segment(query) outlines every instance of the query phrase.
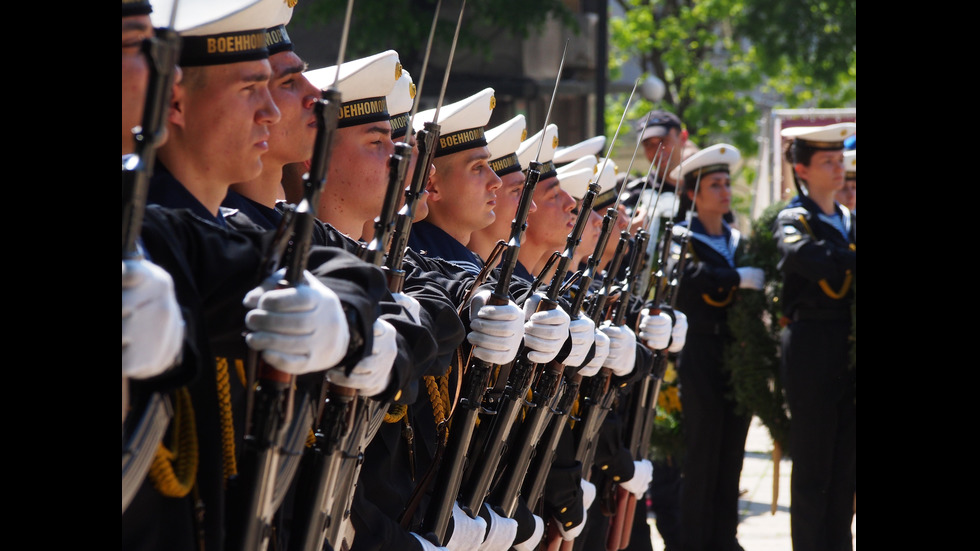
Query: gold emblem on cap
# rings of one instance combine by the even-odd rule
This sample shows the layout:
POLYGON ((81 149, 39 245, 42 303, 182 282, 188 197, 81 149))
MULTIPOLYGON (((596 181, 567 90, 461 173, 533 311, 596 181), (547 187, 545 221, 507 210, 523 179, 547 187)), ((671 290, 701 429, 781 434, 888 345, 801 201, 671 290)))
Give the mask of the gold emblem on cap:
POLYGON ((522 132, 520 141, 522 142, 526 139, 527 135, 527 131, 526 128, 522 130, 522 132))
POLYGON ((726 148, 723 147, 719 149, 720 154, 722 154, 726 153, 726 148))
POLYGON ((401 66, 400 61, 396 62, 395 71, 395 78, 396 80, 400 78, 401 78, 402 72, 402 64, 401 66))
POLYGON ((297 4, 299 0, 285 0, 286 5, 290 8, 294 8, 297 4))
POLYGON ((845 137, 847 133, 847 129, 841 129, 840 134, 843 138, 844 135, 845 137))
POLYGON ((490 109, 492 110, 494 109, 496 104, 495 98, 496 97, 492 95, 490 99, 490 109))
POLYGON ((416 95, 417 91, 416 86, 414 83, 410 83, 409 92, 411 100, 412 99, 414 99, 416 95))
POLYGON ((553 149, 557 149, 559 141, 557 136, 556 135, 553 139, 553 143, 552 147, 553 149))

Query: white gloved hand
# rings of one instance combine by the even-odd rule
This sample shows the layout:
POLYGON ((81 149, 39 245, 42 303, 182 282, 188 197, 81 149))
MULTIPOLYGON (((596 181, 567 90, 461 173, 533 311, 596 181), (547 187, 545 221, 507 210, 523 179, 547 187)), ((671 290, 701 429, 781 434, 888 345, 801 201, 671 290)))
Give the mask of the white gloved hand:
POLYGON ((638 499, 642 499, 652 480, 653 465, 649 460, 644 459, 639 461, 634 461, 634 476, 629 480, 620 482, 620 486, 634 495, 638 499))
POLYGON ((470 303, 471 332, 466 337, 473 346, 473 356, 493 364, 505 364, 515 359, 524 331, 524 321, 521 309, 511 300, 505 305, 496 306, 487 304, 490 294, 490 290, 483 290, 474 295, 470 303))
POLYGON ((569 335, 570 316, 559 307, 552 310, 536 311, 538 305, 544 295, 536 293, 524 302, 524 314, 526 322, 524 326, 524 343, 528 350, 528 359, 535 363, 546 363, 555 358, 569 335))
POLYGON ((669 352, 674 353, 680 352, 686 341, 686 335, 688 327, 688 323, 687 316, 682 312, 678 310, 674 310, 674 324, 671 336, 671 343, 668 349, 669 352))
POLYGON ((542 518, 532 513, 535 525, 534 531, 530 537, 523 542, 515 543, 513 547, 514 551, 533 551, 537 547, 544 535, 544 523, 542 518))
POLYGON ((599 328, 610 338, 609 353, 602 367, 610 368, 615 376, 623 376, 629 374, 634 368, 636 349, 635 350, 636 340, 635 335, 631 329, 625 325, 619 326, 612 325, 611 320, 605 320, 599 328))
POLYGON ((479 551, 507 551, 513 543, 518 529, 518 523, 516 520, 500 516, 484 503, 484 509, 488 511, 490 517, 489 530, 483 542, 479 547, 479 551))
POLYGON ((596 330, 594 336, 596 348, 593 358, 583 367, 578 372, 584 377, 594 376, 600 370, 608 355, 609 351, 610 339, 602 330, 596 330))
POLYGON ((595 485, 581 478, 581 482, 583 505, 583 521, 579 524, 567 529, 559 523, 557 525, 562 539, 569 541, 574 540, 584 529, 588 516, 588 511, 596 496, 596 490, 595 485))
POLYGON ((418 322, 420 319, 421 304, 413 297, 404 293, 398 293, 392 293, 394 300, 405 309, 405 310, 410 316, 413 321, 418 322))
POLYGON ((308 271, 303 274, 306 284, 279 289, 275 288, 278 281, 284 277, 285 269, 281 269, 247 294, 242 304, 251 309, 246 315, 245 324, 251 331, 246 337, 247 345, 254 350, 262 352, 263 359, 278 370, 295 375, 328 369, 342 360, 346 353, 350 337, 348 325, 338 295, 308 271))
POLYGON ((178 304, 175 297, 173 280, 167 271, 147 260, 124 260, 122 264, 122 371, 124 375, 137 379, 144 379, 161 374, 173 365, 182 348, 185 324, 178 304))
POLYGON ((765 272, 761 268, 751 267, 740 267, 736 269, 740 277, 739 288, 762 290, 764 286, 765 272))
POLYGON ((569 331, 571 335, 572 345, 571 350, 564 361, 564 365, 576 367, 582 364, 593 344, 595 340, 595 324, 593 320, 580 312, 577 318, 569 323, 569 331))
POLYGON ((362 358, 355 366, 349 375, 344 373, 344 368, 339 366, 327 371, 327 378, 328 382, 342 386, 357 389, 362 396, 374 396, 384 391, 391 381, 393 363, 397 353, 396 329, 388 322, 382 319, 376 319, 373 325, 373 336, 371 354, 362 358))
POLYGON ((668 347, 670 341, 673 321, 670 316, 662 311, 655 315, 650 314, 649 308, 645 308, 640 312, 641 317, 639 328, 639 338, 642 339, 649 348, 655 350, 661 350, 668 347))
POLYGON ((474 518, 470 518, 458 505, 456 501, 453 506, 453 530, 444 546, 450 551, 472 551, 479 548, 486 532, 486 522, 478 515, 474 518))
POLYGON ((418 540, 422 547, 423 551, 447 551, 447 547, 441 547, 437 546, 417 533, 411 532, 410 534, 418 540))
POLYGON ((593 502, 597 494, 595 485, 584 479, 580 479, 580 485, 583 492, 583 511, 587 513, 593 502))

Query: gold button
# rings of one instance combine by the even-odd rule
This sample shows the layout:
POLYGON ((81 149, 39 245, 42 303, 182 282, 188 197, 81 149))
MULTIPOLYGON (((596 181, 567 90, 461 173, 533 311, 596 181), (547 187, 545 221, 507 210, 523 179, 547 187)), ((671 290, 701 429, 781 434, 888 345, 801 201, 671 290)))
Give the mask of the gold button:
POLYGON ((560 513, 565 513, 567 511, 567 507, 563 507, 560 511, 560 513))
POLYGON ((613 477, 613 480, 616 482, 618 482, 620 479, 621 478, 617 475, 613 477))
POLYGON ((569 521, 565 523, 565 526, 568 527, 572 526, 572 521, 569 521))
POLYGON ((395 395, 393 399, 393 400, 397 401, 401 396, 402 395, 402 391, 400 390, 398 390, 395 395))
POLYGON ((601 466, 601 470, 607 470, 608 468, 608 464, 601 466))

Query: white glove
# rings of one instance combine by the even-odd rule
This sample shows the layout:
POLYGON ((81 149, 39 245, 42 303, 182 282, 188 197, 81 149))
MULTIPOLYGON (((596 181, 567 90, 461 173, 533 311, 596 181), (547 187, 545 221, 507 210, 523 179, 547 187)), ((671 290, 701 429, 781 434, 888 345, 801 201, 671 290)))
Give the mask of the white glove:
POLYGON ((739 288, 762 290, 764 286, 765 272, 761 268, 751 267, 740 267, 736 269, 740 277, 739 288))
POLYGON ((175 297, 173 280, 167 271, 147 260, 122 260, 122 371, 124 375, 137 379, 144 379, 161 374, 173 365, 182 348, 185 324, 175 297))
POLYGON ((327 371, 327 380, 331 383, 350 388, 358 389, 360 396, 374 396, 384 391, 391 381, 391 373, 394 360, 397 354, 396 329, 388 322, 382 319, 377 319, 373 325, 373 337, 371 354, 362 358, 355 366, 349 375, 345 375, 343 367, 336 367, 327 371))
POLYGON ((247 346, 260 352, 267 363, 284 372, 295 375, 328 369, 341 361, 346 353, 350 337, 349 330, 339 297, 308 271, 304 271, 305 285, 275 289, 277 282, 284 277, 285 269, 281 269, 246 295, 243 304, 251 310, 246 314, 245 323, 251 331, 246 337, 247 346))
POLYGON ((453 505, 453 530, 444 546, 450 551, 472 551, 479 548, 486 532, 486 522, 478 514, 475 518, 471 518, 459 507, 458 502, 453 505))
POLYGON ((466 337, 473 346, 473 356, 493 364, 507 364, 515 358, 524 332, 524 322, 521 309, 511 299, 507 305, 495 306, 486 304, 490 296, 490 290, 483 290, 474 295, 470 303, 471 332, 466 337))
POLYGON ((626 481, 620 482, 620 486, 634 495, 638 499, 642 499, 652 480, 653 465, 649 460, 644 459, 639 461, 634 461, 634 475, 630 480, 626 481))
POLYGON ((674 316, 675 318, 671 336, 672 341, 668 349, 669 352, 674 353, 680 352, 686 341, 686 336, 688 325, 687 316, 682 312, 678 310, 674 310, 674 316))
POLYGON ((634 368, 636 349, 635 350, 636 340, 635 335, 631 329, 625 325, 619 326, 613 326, 611 320, 605 320, 599 329, 610 338, 609 353, 602 366, 611 369, 614 375, 621 376, 629 374, 634 368))
POLYGON ((607 357, 609 352, 610 340, 608 336, 601 330, 597 330, 594 337, 596 350, 593 359, 585 366, 578 371, 584 377, 594 376, 601 368, 607 357))
POLYGON ((588 516, 588 511, 596 496, 596 490, 594 485, 588 481, 581 479, 581 486, 583 493, 583 521, 579 524, 567 530, 559 522, 557 525, 562 539, 569 541, 574 540, 584 529, 588 516))
POLYGON ((484 508, 489 512, 490 520, 489 530, 483 542, 479 547, 479 551, 507 551, 512 545, 518 529, 518 523, 516 520, 501 516, 496 513, 488 506, 484 503, 484 508))
POLYGON ((555 358, 569 336, 570 316, 559 307, 552 310, 542 311, 536 311, 538 304, 544 295, 537 292, 524 302, 524 314, 526 322, 524 326, 524 344, 529 349, 528 358, 533 363, 546 363, 555 358))
POLYGON ((420 311, 421 307, 419 302, 413 297, 404 293, 392 293, 394 300, 405 309, 405 310, 410 316, 413 321, 418 322, 420 319, 420 311))
POLYGON ((527 540, 523 542, 515 543, 513 547, 514 551, 533 551, 537 547, 544 535, 544 523, 542 518, 536 515, 532 514, 534 520, 535 526, 533 533, 527 540))
POLYGON ((673 321, 667 313, 661 312, 656 315, 650 315, 649 308, 644 308, 641 312, 641 320, 639 326, 639 338, 642 339, 649 348, 655 350, 661 350, 668 347, 670 341, 673 321))
POLYGON ((411 532, 412 537, 413 536, 418 540, 422 547, 423 551, 445 551, 448 549, 445 547, 441 547, 437 546, 428 540, 416 533, 411 532))
POLYGON ((572 345, 571 350, 564 361, 565 365, 575 367, 581 365, 595 341, 595 324, 593 320, 579 312, 578 318, 569 323, 569 331, 571 335, 572 345))

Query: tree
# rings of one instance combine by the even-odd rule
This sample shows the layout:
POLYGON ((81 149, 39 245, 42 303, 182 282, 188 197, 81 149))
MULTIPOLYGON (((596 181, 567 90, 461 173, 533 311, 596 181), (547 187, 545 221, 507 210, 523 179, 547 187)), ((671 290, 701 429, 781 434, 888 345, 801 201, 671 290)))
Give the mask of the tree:
MULTIPOLYGON (((675 112, 685 123, 692 139, 701 146, 723 141, 737 146, 745 157, 758 153, 759 119, 764 115, 760 105, 777 108, 828 107, 852 107, 856 97, 856 71, 855 0, 615 0, 626 14, 610 18, 610 79, 620 78, 623 64, 634 59, 646 75, 655 75, 666 84, 666 93, 659 106, 675 112)), ((606 127, 615 130, 623 112, 624 98, 607 104, 606 127)), ((632 102, 628 119, 637 120, 654 105, 642 98, 632 102)))
MULTIPOLYGON (((414 67, 421 64, 438 2, 434 0, 355 0, 346 54, 347 60, 377 53, 380 47, 398 51, 403 64, 414 67)), ((456 49, 480 52, 487 57, 492 55, 493 40, 504 40, 507 36, 524 39, 529 32, 542 26, 550 14, 572 28, 577 25, 563 0, 467 0, 456 49)), ((346 11, 347 0, 304 0, 295 7, 293 23, 305 26, 336 25, 339 29, 346 11)), ((434 47, 451 45, 461 4, 460 0, 446 0, 440 6, 439 21, 434 34, 434 47)))

